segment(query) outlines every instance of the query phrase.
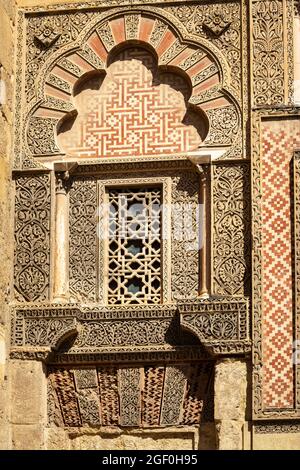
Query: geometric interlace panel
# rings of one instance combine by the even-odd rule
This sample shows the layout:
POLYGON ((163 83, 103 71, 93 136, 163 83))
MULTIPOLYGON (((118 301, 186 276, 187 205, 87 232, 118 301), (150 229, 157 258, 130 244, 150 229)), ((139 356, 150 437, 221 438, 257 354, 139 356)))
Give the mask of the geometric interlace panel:
POLYGON ((155 304, 161 303, 161 190, 158 186, 154 188, 111 188, 107 190, 109 207, 108 248, 108 303, 117 305, 150 303, 155 304))

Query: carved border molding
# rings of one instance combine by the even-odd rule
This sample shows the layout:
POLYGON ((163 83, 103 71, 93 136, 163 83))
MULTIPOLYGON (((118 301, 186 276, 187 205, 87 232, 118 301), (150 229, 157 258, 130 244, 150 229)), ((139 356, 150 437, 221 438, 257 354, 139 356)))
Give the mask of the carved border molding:
POLYGON ((243 354, 251 351, 251 341, 249 335, 249 301, 245 298, 233 298, 229 299, 223 298, 212 298, 193 302, 179 302, 178 307, 180 314, 180 323, 183 328, 196 335, 209 352, 213 354, 243 354))
MULTIPOLYGON (((21 7, 20 10, 28 14, 38 12, 52 12, 73 10, 79 8, 85 10, 91 10, 95 8, 99 9, 115 8, 121 6, 138 6, 161 4, 161 0, 95 0, 88 2, 80 2, 68 3, 58 2, 54 4, 48 5, 21 7)), ((182 3, 182 0, 164 0, 164 4, 172 3, 170 4, 182 3)), ((194 4, 196 0, 185 0, 186 3, 190 3, 194 4)), ((206 2, 213 2, 213 0, 206 0, 206 2)), ((225 0, 220 0, 220 2, 227 1, 225 0)))
MULTIPOLYGON (((257 109, 252 114, 252 230, 253 235, 252 244, 252 316, 253 320, 252 325, 253 351, 253 419, 258 420, 279 420, 283 418, 290 419, 300 417, 300 412, 299 408, 289 409, 277 409, 267 410, 263 408, 262 391, 262 369, 263 365, 262 344, 263 339, 262 336, 262 221, 261 202, 262 198, 261 175, 262 138, 261 123, 262 119, 279 118, 291 119, 300 118, 300 110, 292 106, 281 106, 277 107, 267 106, 262 109, 257 109)), ((294 230, 295 234, 299 234, 295 238, 295 254, 296 260, 299 255, 300 250, 299 227, 299 217, 300 195, 296 181, 300 181, 299 160, 297 153, 294 153, 294 181, 295 179, 294 204, 295 221, 294 230)), ((297 269, 295 283, 295 303, 294 320, 296 337, 293 339, 300 340, 300 286, 297 269)), ((299 402, 300 382, 299 365, 296 369, 295 392, 295 402, 299 402)))
POLYGON ((278 421, 274 423, 275 422, 269 421, 271 422, 264 422, 257 424, 254 425, 254 433, 257 434, 270 434, 275 433, 273 434, 284 433, 300 433, 300 422, 294 422, 278 421))

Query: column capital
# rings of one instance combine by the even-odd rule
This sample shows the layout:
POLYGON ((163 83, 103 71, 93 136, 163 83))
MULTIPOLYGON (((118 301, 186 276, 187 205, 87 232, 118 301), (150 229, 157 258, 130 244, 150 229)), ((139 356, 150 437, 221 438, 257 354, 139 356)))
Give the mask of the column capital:
POLYGON ((64 194, 66 195, 70 187, 71 183, 71 181, 70 176, 68 171, 64 171, 64 172, 55 173, 56 179, 56 194, 64 194))

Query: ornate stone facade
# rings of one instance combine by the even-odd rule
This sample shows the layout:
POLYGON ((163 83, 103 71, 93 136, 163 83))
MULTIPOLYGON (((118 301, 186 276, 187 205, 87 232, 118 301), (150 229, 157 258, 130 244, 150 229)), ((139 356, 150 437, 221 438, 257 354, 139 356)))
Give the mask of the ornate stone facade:
POLYGON ((0 316, 0 344, 9 344, 8 359, 0 357, 0 406, 3 387, 6 403, 10 393, 2 384, 5 370, 11 391, 10 432, 3 428, 1 416, 9 416, 0 409, 0 435, 13 435, 6 448, 105 448, 106 436, 113 432, 112 445, 128 448, 130 437, 145 446, 146 439, 168 447, 170 441, 178 448, 262 448, 265 436, 290 434, 300 442, 299 307, 299 110, 296 105, 298 68, 292 45, 297 42, 298 3, 291 0, 185 0, 136 0, 43 2, 19 0, 15 13, 17 32, 14 117, 9 132, 14 133, 13 184, 15 250, 13 278, 15 291, 1 300, 6 317, 0 316))

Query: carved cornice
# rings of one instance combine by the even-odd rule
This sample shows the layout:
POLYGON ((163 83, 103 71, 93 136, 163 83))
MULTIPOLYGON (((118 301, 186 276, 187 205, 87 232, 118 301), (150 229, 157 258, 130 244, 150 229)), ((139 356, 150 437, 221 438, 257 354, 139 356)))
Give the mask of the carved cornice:
POLYGON ((251 342, 249 336, 249 321, 248 319, 249 305, 248 299, 244 298, 211 298, 192 302, 180 302, 178 306, 180 314, 180 321, 181 327, 194 334, 208 350, 213 354, 243 354, 251 351, 251 342))
POLYGON ((107 307, 87 307, 55 305, 33 305, 21 308, 15 307, 12 317, 12 350, 14 357, 18 353, 31 352, 57 350, 64 340, 71 339, 66 348, 72 354, 86 353, 138 351, 144 349, 161 350, 168 349, 181 344, 181 339, 179 321, 175 305, 125 308, 107 307))
POLYGON ((242 354, 249 351, 251 346, 248 336, 248 299, 233 299, 219 298, 202 301, 180 302, 179 307, 174 304, 146 306, 118 307, 96 306, 85 307, 77 305, 38 305, 32 304, 25 307, 15 307, 12 316, 12 357, 42 356, 47 357, 51 351, 66 352, 73 355, 92 354, 112 354, 159 352, 175 351, 182 348, 194 348, 204 357, 208 357, 202 346, 206 346, 208 353, 225 355, 242 354), (192 333, 201 341, 202 345, 194 338, 184 334, 182 327, 192 333), (178 309, 181 315, 179 320, 178 309))
MULTIPOLYGON (((152 5, 161 5, 161 0, 97 0, 81 2, 67 3, 60 2, 57 0, 57 2, 50 5, 42 5, 23 7, 18 10, 22 11, 28 14, 32 13, 66 11, 70 10, 72 11, 78 9, 87 11, 96 8, 99 10, 103 9, 120 7, 122 6, 135 8, 139 6, 152 5)), ((164 0, 163 4, 171 4, 182 3, 182 0, 164 0)), ((185 0, 185 3, 195 4, 195 0, 185 0)), ((207 1, 204 3, 215 3, 214 0, 207 1)), ((227 0, 220 0, 219 4, 224 2, 227 0)), ((238 3, 238 0, 235 1, 238 3)))
POLYGON ((101 363, 122 363, 127 364, 132 363, 159 362, 164 361, 168 362, 193 361, 203 361, 213 360, 213 358, 199 347, 170 347, 169 349, 153 350, 150 351, 146 349, 138 351, 124 351, 116 353, 111 351, 97 352, 93 351, 89 352, 65 353, 51 351, 47 348, 25 349, 27 348, 11 348, 10 355, 11 359, 26 360, 37 360, 53 364, 75 364, 80 363, 84 364, 101 363))

